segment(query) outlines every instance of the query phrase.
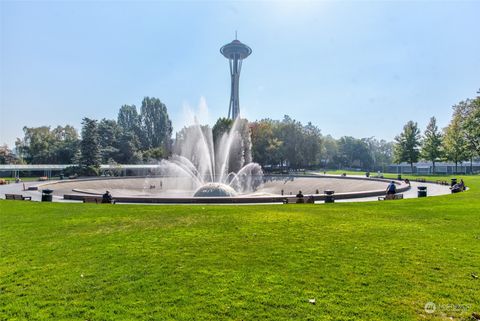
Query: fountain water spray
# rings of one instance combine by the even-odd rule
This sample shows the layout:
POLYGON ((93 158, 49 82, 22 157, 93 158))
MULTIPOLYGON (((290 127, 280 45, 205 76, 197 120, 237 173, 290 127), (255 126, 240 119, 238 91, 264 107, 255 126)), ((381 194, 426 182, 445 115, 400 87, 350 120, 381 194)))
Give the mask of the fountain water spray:
POLYGON ((254 191, 262 184, 262 170, 259 164, 251 162, 251 147, 247 122, 239 117, 234 121, 231 129, 220 137, 215 144, 212 132, 209 126, 202 126, 195 120, 194 124, 183 129, 177 135, 175 146, 175 154, 170 159, 161 161, 158 171, 159 176, 175 177, 174 189, 181 190, 195 190, 194 197, 204 197, 233 196, 239 193, 246 193, 254 191))

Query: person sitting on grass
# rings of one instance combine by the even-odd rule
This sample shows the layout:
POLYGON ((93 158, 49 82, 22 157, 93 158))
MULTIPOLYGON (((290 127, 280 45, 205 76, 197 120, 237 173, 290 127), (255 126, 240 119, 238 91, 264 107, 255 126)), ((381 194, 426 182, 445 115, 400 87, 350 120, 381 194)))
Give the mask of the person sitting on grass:
POLYGON ((102 203, 109 203, 111 204, 113 199, 112 196, 108 190, 107 190, 105 194, 103 194, 102 199, 102 203))
POLYGON ((396 186, 394 181, 391 181, 391 182, 388 186, 386 190, 386 198, 384 199, 394 199, 394 197, 396 193, 396 186))

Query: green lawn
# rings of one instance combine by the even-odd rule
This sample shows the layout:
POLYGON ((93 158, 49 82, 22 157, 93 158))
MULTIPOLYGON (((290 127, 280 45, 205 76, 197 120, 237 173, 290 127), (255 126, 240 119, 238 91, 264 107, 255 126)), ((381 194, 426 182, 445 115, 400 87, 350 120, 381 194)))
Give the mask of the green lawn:
POLYGON ((453 320, 474 320, 471 313, 480 313, 480 176, 463 176, 471 191, 458 194, 420 199, 364 203, 311 204, 262 206, 160 206, 71 204, 0 201, 0 320, 358 320, 453 320), (433 314, 425 313, 424 306, 429 300, 438 306, 433 314), (317 304, 311 304, 307 301, 314 298, 317 304))

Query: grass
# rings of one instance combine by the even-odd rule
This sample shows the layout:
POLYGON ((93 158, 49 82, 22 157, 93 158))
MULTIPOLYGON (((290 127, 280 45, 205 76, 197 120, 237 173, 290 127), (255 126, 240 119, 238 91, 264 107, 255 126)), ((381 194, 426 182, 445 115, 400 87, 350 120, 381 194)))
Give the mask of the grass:
POLYGON ((480 176, 471 176, 464 179, 471 190, 463 193, 438 197, 386 202, 256 206, 162 206, 71 204, 0 201, 0 320, 452 320, 472 320, 472 314, 480 312, 480 263, 480 176), (438 306, 433 314, 426 313, 424 307, 429 300, 438 306), (317 304, 311 304, 307 301, 314 298, 317 304))

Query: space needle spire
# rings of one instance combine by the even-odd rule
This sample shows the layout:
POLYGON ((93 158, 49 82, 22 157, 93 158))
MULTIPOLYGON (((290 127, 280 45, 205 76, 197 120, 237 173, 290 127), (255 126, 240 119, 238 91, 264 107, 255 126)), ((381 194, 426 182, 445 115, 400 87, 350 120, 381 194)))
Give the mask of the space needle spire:
POLYGON ((232 42, 225 45, 220 49, 221 54, 229 60, 230 71, 231 79, 231 94, 228 114, 228 118, 234 120, 238 117, 240 113, 239 98, 239 81, 242 64, 243 59, 247 58, 252 52, 251 48, 244 44, 240 42, 237 38, 237 31, 235 31, 235 38, 232 42))

